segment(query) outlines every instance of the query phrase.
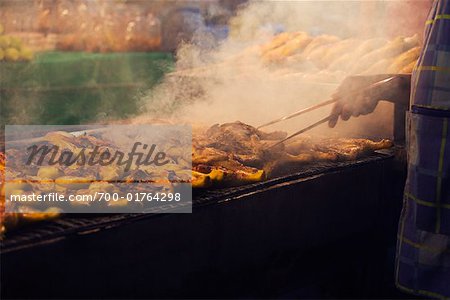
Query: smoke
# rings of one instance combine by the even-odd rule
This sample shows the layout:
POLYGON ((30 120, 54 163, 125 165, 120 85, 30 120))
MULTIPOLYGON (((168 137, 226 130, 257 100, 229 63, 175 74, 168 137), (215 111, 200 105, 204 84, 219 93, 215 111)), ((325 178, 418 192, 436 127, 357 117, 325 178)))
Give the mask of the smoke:
MULTIPOLYGON (((373 12, 365 22, 366 26, 360 28, 362 1, 251 1, 238 12, 236 16, 230 20, 230 36, 217 47, 212 49, 199 46, 194 42, 181 44, 177 50, 176 61, 176 71, 166 77, 164 81, 145 97, 145 115, 152 117, 170 117, 179 122, 210 125, 217 123, 232 122, 238 120, 254 126, 260 125, 274 119, 328 99, 346 76, 358 73, 364 74, 377 73, 385 69, 393 60, 391 50, 373 54, 355 65, 356 59, 375 49, 382 48, 385 44, 396 49, 409 49, 418 43, 417 37, 406 39, 398 39, 399 46, 392 42, 385 29, 394 24, 386 25, 383 8, 386 2, 373 2, 373 12), (261 59, 260 46, 269 43, 276 32, 281 30, 288 32, 305 32, 312 37, 323 36, 333 45, 335 35, 339 40, 348 40, 348 49, 337 58, 346 57, 341 64, 335 64, 334 68, 321 68, 313 59, 289 59, 272 64, 261 59)), ((337 130, 331 131, 324 125, 315 132, 322 134, 363 135, 386 135, 392 125, 392 105, 381 104, 373 115, 361 117, 339 125, 337 130)), ((267 130, 281 129, 292 132, 308 125, 329 114, 331 107, 326 107, 319 110, 272 127, 267 130)), ((200 31, 192 40, 200 40, 208 36, 200 31)), ((319 53, 315 53, 316 59, 322 59, 319 53)))

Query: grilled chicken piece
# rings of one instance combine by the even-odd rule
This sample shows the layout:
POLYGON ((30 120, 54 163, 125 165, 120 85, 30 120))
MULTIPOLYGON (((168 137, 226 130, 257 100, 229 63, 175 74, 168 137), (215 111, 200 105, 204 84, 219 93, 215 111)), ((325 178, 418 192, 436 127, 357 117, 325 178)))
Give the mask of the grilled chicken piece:
POLYGON ((339 161, 354 160, 364 155, 380 149, 388 148, 392 146, 392 141, 384 139, 378 142, 364 139, 337 139, 313 140, 310 138, 301 138, 300 141, 296 141, 286 146, 286 154, 281 156, 278 160, 272 161, 265 165, 265 169, 267 176, 271 177, 283 175, 297 171, 306 165, 316 162, 332 162, 339 161))
POLYGON ((209 128, 206 132, 201 143, 196 144, 198 148, 194 145, 194 150, 193 163, 198 162, 213 153, 217 157, 211 159, 216 161, 221 160, 228 155, 229 159, 234 159, 249 166, 258 167, 262 167, 263 162, 271 155, 276 155, 282 147, 277 147, 273 149, 267 150, 268 145, 284 138, 287 134, 283 132, 264 133, 249 125, 239 122, 233 122, 220 125, 216 124, 209 128))
POLYGON ((216 149, 211 147, 202 147, 197 145, 196 147, 194 144, 192 158, 192 163, 193 165, 200 164, 213 164, 216 162, 220 161, 224 161, 228 159, 230 155, 227 153, 221 150, 216 149))
POLYGON ((62 150, 67 150, 71 151, 75 153, 79 152, 83 148, 93 148, 96 146, 103 147, 107 147, 111 144, 103 140, 95 137, 91 135, 84 135, 77 137, 67 132, 61 131, 54 131, 56 132, 51 132, 47 134, 42 139, 52 145, 57 146, 62 150))
POLYGON ((193 151, 192 162, 194 171, 208 175, 210 180, 201 177, 195 181, 198 187, 205 185, 207 186, 212 183, 217 186, 239 185, 245 183, 260 181, 265 178, 265 172, 262 170, 268 162, 276 160, 285 154, 283 151, 283 145, 267 150, 267 144, 273 143, 286 137, 286 133, 280 132, 265 133, 249 125, 239 122, 233 122, 220 125, 216 124, 211 127, 202 135, 196 135, 193 140, 193 151))
POLYGON ((385 139, 378 142, 373 141, 365 139, 336 139, 338 140, 326 141, 318 145, 316 149, 320 150, 324 152, 333 152, 337 154, 339 159, 349 160, 353 160, 358 158, 373 151, 392 147, 393 145, 392 141, 385 139))
POLYGON ((258 146, 257 144, 262 140, 277 140, 285 138, 287 134, 284 132, 275 131, 277 132, 267 133, 263 132, 251 126, 238 121, 233 123, 227 123, 220 125, 218 124, 214 125, 206 131, 206 135, 211 142, 209 144, 226 151, 241 151, 252 152, 251 147, 258 146))

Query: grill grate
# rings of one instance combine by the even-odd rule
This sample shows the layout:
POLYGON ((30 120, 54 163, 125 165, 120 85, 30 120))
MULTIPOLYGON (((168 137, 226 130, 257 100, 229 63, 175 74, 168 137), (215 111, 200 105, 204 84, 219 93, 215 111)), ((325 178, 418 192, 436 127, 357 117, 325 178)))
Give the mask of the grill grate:
MULTIPOLYGON (((163 215, 167 210, 177 208, 177 205, 172 204, 163 208, 159 208, 144 214, 135 213, 117 214, 90 214, 66 215, 64 218, 38 223, 20 228, 7 234, 5 238, 1 243, 1 251, 5 253, 66 238, 71 235, 86 234, 97 231, 114 227, 146 218, 152 218, 163 215)), ((377 153, 354 161, 326 163, 316 163, 312 165, 306 165, 295 173, 265 181, 247 185, 220 189, 204 190, 193 190, 193 209, 204 206, 216 204, 236 199, 245 194, 258 193, 270 188, 277 188, 277 186, 284 185, 327 173, 340 171, 359 167, 394 157, 394 149, 383 154, 377 153)))

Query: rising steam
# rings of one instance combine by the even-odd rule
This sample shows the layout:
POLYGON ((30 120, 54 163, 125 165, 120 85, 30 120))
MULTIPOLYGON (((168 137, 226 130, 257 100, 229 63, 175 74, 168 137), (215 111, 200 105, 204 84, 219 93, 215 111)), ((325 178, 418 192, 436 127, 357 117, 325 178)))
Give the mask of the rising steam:
MULTIPOLYGON (((358 53, 357 46, 366 41, 365 48, 361 46, 359 50, 369 52, 395 42, 391 37, 386 37, 386 21, 381 14, 384 2, 374 3, 379 6, 365 23, 370 24, 361 28, 361 6, 363 2, 347 1, 252 1, 240 10, 230 22, 230 36, 217 47, 212 50, 206 50, 192 43, 184 43, 179 46, 176 57, 176 71, 166 77, 164 81, 146 96, 144 109, 146 117, 171 117, 178 121, 208 125, 239 120, 255 126, 327 99, 335 90, 347 75, 378 73, 392 62, 391 58, 384 57, 385 52, 376 53, 366 58, 365 65, 350 65, 353 60, 367 53, 358 53), (340 55, 345 58, 340 64, 322 70, 308 60, 286 60, 277 64, 267 64, 261 58, 259 46, 269 42, 280 27, 287 32, 303 31, 313 38, 320 35, 331 40, 335 38, 348 40, 348 45, 356 45, 340 55)), ((391 126, 392 106, 384 104, 379 106, 373 115, 360 118, 339 126, 340 131, 332 131, 354 135, 385 135, 391 126)), ((327 107, 304 117, 297 118, 271 128, 292 131, 308 125, 329 113, 331 107, 327 107)), ((410 48, 419 44, 417 36, 407 39, 397 37, 397 42, 410 48)), ((324 126, 318 132, 332 132, 324 126)), ((320 60, 320 53, 316 54, 320 60)))

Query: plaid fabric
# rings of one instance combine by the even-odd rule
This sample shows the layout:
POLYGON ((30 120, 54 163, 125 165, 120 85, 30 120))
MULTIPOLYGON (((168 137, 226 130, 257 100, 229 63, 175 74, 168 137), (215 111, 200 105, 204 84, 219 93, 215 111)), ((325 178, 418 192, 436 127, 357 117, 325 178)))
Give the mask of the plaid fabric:
POLYGON ((404 204, 399 225, 396 266, 396 283, 399 288, 408 292, 431 297, 450 299, 450 124, 450 0, 435 1, 426 25, 425 45, 413 76, 411 107, 409 119, 408 162, 408 179, 405 187, 404 204))
POLYGON ((423 107, 450 110, 450 36, 450 0, 435 1, 426 25, 424 43, 425 45, 413 75, 412 94, 412 100, 411 104, 423 107))

